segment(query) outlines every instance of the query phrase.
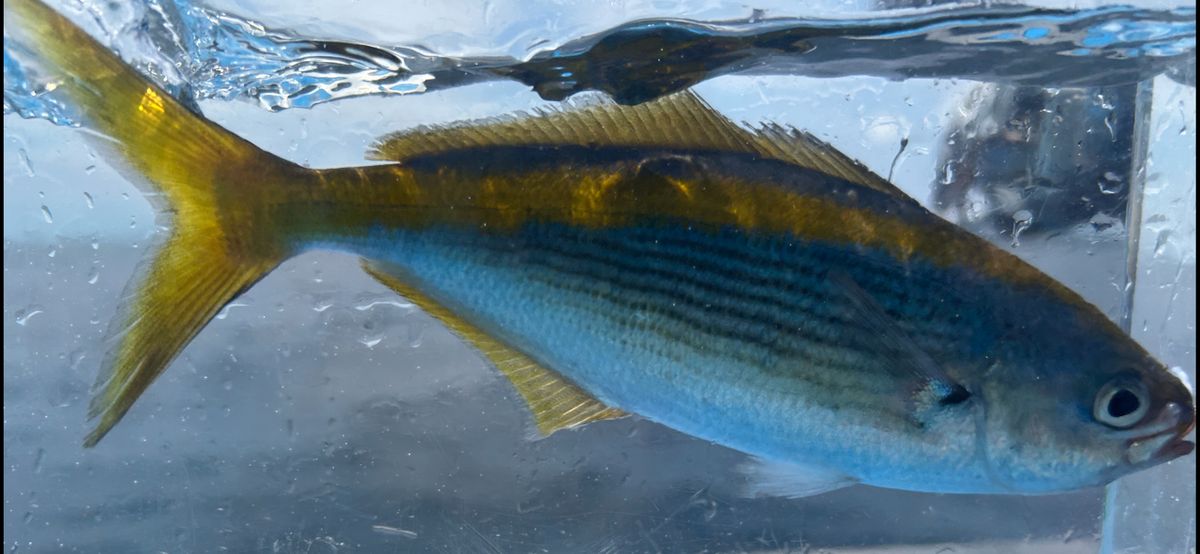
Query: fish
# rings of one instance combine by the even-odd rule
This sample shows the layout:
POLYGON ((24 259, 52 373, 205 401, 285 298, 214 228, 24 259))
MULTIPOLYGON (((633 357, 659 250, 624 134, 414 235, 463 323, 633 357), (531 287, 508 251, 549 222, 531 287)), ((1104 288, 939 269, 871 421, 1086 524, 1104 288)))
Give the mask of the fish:
POLYGON ((1096 486, 1191 453, 1195 408, 1191 389, 1095 307, 1030 264, 939 217, 855 160, 807 133, 773 124, 738 126, 686 91, 628 107, 595 98, 526 114, 403 131, 381 138, 367 156, 383 164, 311 169, 264 151, 171 96, 57 12, 36 0, 5 0, 5 30, 62 74, 50 95, 72 106, 108 159, 158 207, 169 230, 144 262, 112 324, 113 347, 103 362, 88 414, 96 423, 83 445, 95 448, 216 313, 290 257, 319 248, 356 253, 366 273, 429 313, 480 352, 511 384, 528 408, 537 438, 632 415, 747 454, 743 493, 800 498, 856 484, 936 493, 1047 494, 1096 486))

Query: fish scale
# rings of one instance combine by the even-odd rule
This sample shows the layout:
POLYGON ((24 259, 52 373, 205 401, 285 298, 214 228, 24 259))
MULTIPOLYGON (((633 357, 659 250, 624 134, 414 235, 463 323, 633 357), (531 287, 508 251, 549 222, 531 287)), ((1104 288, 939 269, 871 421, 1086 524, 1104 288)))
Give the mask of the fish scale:
MULTIPOLYGON (((536 242, 550 232, 531 232, 527 239, 495 238, 500 247, 472 244, 461 232, 444 239, 435 232, 406 237, 393 234, 378 239, 377 243, 391 252, 405 252, 402 257, 389 260, 400 267, 432 297, 448 299, 463 316, 511 340, 539 360, 563 359, 546 365, 568 366, 574 379, 585 383, 613 379, 612 375, 589 375, 603 372, 604 358, 619 354, 607 348, 594 358, 571 358, 572 354, 588 353, 588 348, 563 348, 564 334, 530 333, 528 329, 572 329, 571 341, 586 335, 585 340, 605 343, 625 338, 631 341, 629 359, 646 361, 647 366, 678 366, 660 379, 678 382, 691 375, 694 382, 713 380, 732 385, 746 381, 773 381, 793 389, 788 398, 822 398, 845 409, 858 404, 868 409, 862 412, 878 419, 873 426, 911 427, 901 414, 883 412, 870 394, 896 389, 890 371, 869 370, 888 361, 868 351, 815 341, 799 334, 780 337, 781 342, 813 345, 826 356, 812 364, 792 356, 787 366, 759 364, 763 360, 780 359, 780 354, 768 357, 769 349, 753 340, 730 336, 729 328, 753 328, 761 332, 770 330, 754 319, 731 320, 716 329, 714 325, 728 315, 693 305, 693 318, 678 317, 682 303, 679 297, 648 293, 597 271, 563 271, 572 266, 560 264, 558 272, 529 259, 511 260, 514 250, 533 257, 545 253, 536 242), (585 332, 583 323, 606 321, 605 335, 585 332), (539 314, 557 317, 551 321, 538 320, 539 314), (864 372, 874 377, 862 379, 864 372)), ((807 314, 796 312, 791 327, 800 326, 807 314)), ((571 240, 571 230, 559 230, 559 240, 571 240)), ((637 402, 608 397, 618 407, 637 402)), ((722 287, 737 288, 738 282, 724 281, 722 287)), ((636 383, 634 374, 620 380, 636 383)), ((380 252, 367 255, 381 257, 391 254, 380 252)), ((477 241, 489 242, 483 235, 477 241)))

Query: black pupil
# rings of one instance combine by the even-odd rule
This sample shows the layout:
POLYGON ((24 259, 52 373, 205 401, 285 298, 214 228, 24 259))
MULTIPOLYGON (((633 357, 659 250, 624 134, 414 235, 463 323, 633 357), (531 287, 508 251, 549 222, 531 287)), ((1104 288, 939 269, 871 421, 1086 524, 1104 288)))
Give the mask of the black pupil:
POLYGON ((1108 404, 1108 412, 1110 416, 1117 418, 1123 417, 1135 412, 1140 407, 1140 402, 1137 396, 1130 391, 1122 389, 1115 394, 1110 400, 1108 404))

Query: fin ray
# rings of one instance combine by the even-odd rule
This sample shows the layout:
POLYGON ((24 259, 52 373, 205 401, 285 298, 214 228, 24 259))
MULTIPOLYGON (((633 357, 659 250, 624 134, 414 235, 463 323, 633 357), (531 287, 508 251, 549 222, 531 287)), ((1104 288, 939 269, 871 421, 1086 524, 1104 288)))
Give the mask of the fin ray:
POLYGON ((773 124, 749 128, 740 127, 714 110, 693 92, 685 91, 633 106, 618 105, 597 95, 570 102, 563 108, 540 108, 530 112, 437 126, 423 126, 386 135, 377 141, 368 155, 370 159, 403 162, 449 151, 481 147, 595 145, 620 147, 718 151, 750 154, 803 167, 856 183, 914 204, 915 200, 862 164, 808 133, 773 124))
POLYGON ((275 265, 273 261, 247 264, 230 263, 204 255, 208 251, 199 239, 185 235, 172 236, 158 251, 158 255, 141 279, 133 281, 139 284, 139 294, 123 306, 123 313, 114 318, 113 325, 119 326, 115 347, 108 352, 97 380, 88 413, 89 418, 99 418, 99 422, 85 439, 85 446, 94 446, 124 415, 136 400, 174 359, 188 342, 231 300, 267 273, 275 265), (195 271, 195 267, 204 267, 205 271, 195 271))
POLYGON ((365 271, 378 281, 409 300, 446 325, 455 333, 474 346, 506 377, 524 400, 533 417, 539 434, 545 437, 559 430, 575 427, 598 420, 622 418, 629 414, 604 404, 555 372, 544 367, 524 354, 505 345, 428 297, 406 282, 400 269, 383 263, 363 259, 362 264, 365 271))
POLYGON ((761 148, 774 158, 828 174, 875 190, 916 205, 920 204, 884 178, 876 174, 860 162, 846 155, 827 143, 817 138, 810 133, 779 125, 769 123, 758 126, 755 130, 755 135, 761 148))
POLYGON ((94 446, 125 415, 138 398, 224 305, 258 280, 284 259, 287 253, 250 214, 257 199, 249 190, 262 190, 275 182, 260 183, 260 187, 244 187, 248 179, 258 180, 297 167, 267 153, 199 115, 150 82, 66 18, 37 0, 4 0, 6 38, 25 44, 61 76, 60 85, 48 94, 63 96, 76 108, 94 143, 114 156, 115 167, 132 180, 162 215, 168 215, 172 228, 166 240, 150 252, 122 296, 122 307, 110 325, 110 349, 103 362, 89 409, 89 417, 100 420, 85 439, 85 446, 94 446), (230 213, 230 206, 235 206, 242 212, 230 213))
POLYGON ((694 94, 685 92, 635 106, 621 106, 598 96, 591 96, 569 102, 566 108, 539 108, 530 113, 519 113, 475 121, 436 126, 424 126, 383 136, 367 155, 371 159, 401 162, 445 151, 490 146, 508 146, 601 145, 635 147, 669 147, 757 153, 754 139, 748 132, 716 113, 694 94))
POLYGON ((856 479, 837 472, 813 466, 772 461, 756 458, 740 465, 737 469, 747 478, 741 494, 748 497, 775 496, 789 498, 798 498, 812 496, 851 486, 859 483, 856 479))
POLYGON ((893 358, 896 371, 912 378, 916 384, 908 408, 928 408, 931 404, 930 399, 941 405, 957 404, 970 397, 970 392, 953 378, 899 326, 868 292, 864 290, 844 271, 832 271, 828 278, 839 288, 849 301, 857 317, 871 328, 877 338, 876 345, 883 354, 893 358))

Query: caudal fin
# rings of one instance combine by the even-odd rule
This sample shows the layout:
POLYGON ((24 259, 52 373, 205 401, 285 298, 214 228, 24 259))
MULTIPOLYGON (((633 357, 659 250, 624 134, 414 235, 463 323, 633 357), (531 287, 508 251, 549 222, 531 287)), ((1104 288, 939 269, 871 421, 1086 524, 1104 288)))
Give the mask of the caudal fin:
POLYGON ((149 257, 127 289, 123 307, 112 324, 112 345, 94 390, 88 417, 99 420, 83 444, 93 446, 120 420, 149 385, 224 305, 258 281, 288 256, 284 246, 269 231, 265 209, 266 191, 279 190, 281 181, 306 170, 263 151, 186 108, 61 15, 36 0, 4 0, 6 37, 25 43, 63 77, 52 94, 60 96, 78 111, 84 123, 127 172, 171 219, 171 234, 149 257))

